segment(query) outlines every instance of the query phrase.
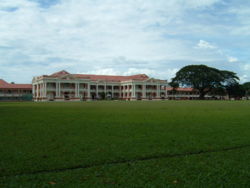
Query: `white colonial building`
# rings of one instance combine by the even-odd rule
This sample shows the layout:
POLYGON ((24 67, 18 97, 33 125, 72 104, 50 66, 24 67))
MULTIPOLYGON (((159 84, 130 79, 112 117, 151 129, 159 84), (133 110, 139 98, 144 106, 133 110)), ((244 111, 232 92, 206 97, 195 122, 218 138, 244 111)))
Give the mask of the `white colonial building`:
POLYGON ((151 78, 144 74, 135 75, 129 76, 119 76, 99 75, 71 74, 66 71, 62 71, 49 75, 45 75, 34 77, 32 82, 33 88, 33 100, 36 101, 67 101, 65 100, 74 101, 88 100, 109 99, 132 100, 152 100, 167 99, 167 91, 166 89, 168 85, 167 81, 151 78))

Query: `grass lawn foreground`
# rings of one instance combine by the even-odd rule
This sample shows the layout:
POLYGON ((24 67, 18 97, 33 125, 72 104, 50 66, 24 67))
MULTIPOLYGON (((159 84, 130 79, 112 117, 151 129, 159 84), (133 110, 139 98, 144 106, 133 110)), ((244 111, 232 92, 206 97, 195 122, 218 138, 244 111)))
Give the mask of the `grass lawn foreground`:
POLYGON ((137 101, 133 102, 119 101, 99 101, 91 102, 11 103, 0 103, 0 187, 145 187, 250 187, 250 101, 137 101))

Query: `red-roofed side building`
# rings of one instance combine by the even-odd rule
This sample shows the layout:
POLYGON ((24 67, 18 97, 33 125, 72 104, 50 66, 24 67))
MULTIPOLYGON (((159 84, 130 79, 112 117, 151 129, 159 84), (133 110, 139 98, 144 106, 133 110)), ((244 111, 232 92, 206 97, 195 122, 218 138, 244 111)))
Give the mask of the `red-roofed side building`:
POLYGON ((177 88, 167 87, 166 90, 167 91, 168 99, 173 100, 187 100, 198 99, 199 97, 199 92, 196 90, 192 88, 177 88))
POLYGON ((16 101, 27 100, 31 100, 32 98, 32 84, 17 84, 9 83, 4 80, 0 79, 0 101, 16 101))
POLYGON ((133 100, 138 100, 165 99, 167 98, 166 93, 167 81, 151 78, 144 74, 140 74, 128 76, 106 75, 75 74, 72 74, 64 70, 57 72, 50 75, 45 75, 34 77, 32 82, 33 86, 33 97, 35 101, 63 101, 67 100, 74 101, 87 100, 110 99, 133 100))

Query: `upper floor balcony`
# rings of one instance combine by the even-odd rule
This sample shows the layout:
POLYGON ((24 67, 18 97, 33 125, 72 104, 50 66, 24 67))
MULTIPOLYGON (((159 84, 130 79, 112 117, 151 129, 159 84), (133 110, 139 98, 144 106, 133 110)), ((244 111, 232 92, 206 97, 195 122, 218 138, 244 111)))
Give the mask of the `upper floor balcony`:
POLYGON ((67 92, 68 91, 75 91, 75 88, 63 87, 61 87, 60 90, 63 91, 67 92))
POLYGON ((52 86, 48 87, 47 85, 47 89, 46 87, 47 91, 55 91, 56 89, 56 87, 50 87, 52 86))

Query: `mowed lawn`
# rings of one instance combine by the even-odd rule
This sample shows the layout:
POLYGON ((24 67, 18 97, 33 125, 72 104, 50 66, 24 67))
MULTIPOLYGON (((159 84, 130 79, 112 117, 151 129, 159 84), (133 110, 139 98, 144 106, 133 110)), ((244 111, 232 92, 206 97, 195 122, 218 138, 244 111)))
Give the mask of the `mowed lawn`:
POLYGON ((0 103, 0 187, 143 187, 250 187, 250 101, 138 101, 134 102, 118 101, 105 101, 103 102, 46 103, 0 103))

